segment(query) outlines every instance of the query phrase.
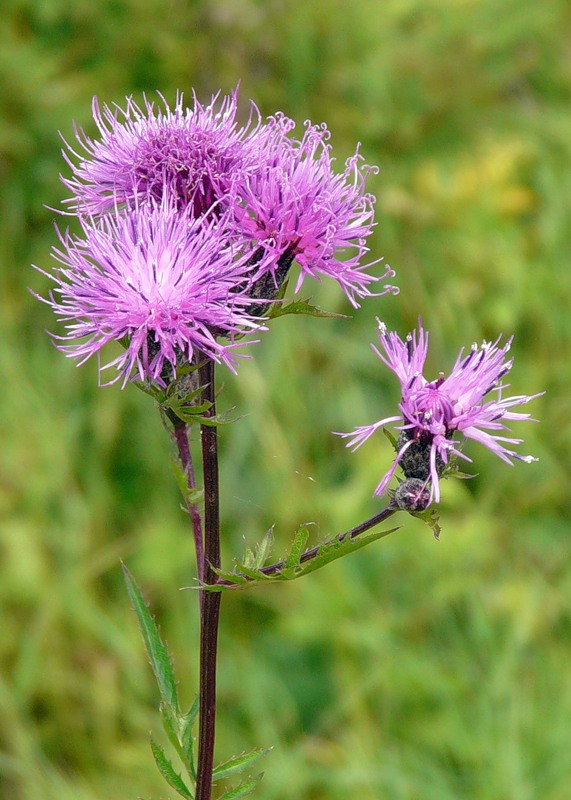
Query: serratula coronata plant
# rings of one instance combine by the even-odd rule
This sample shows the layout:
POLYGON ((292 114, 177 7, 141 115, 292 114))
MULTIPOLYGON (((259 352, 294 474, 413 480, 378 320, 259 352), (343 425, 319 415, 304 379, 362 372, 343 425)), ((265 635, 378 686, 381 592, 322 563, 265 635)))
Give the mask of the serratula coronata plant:
POLYGON ((532 397, 502 397, 501 379, 512 366, 506 357, 509 344, 485 344, 459 356, 450 376, 428 382, 423 376, 428 337, 421 328, 404 341, 381 326, 379 336, 384 353, 375 352, 398 376, 403 391, 398 413, 345 435, 356 448, 387 423, 401 422, 395 462, 375 491, 383 495, 399 464, 406 478, 373 517, 315 546, 308 546, 308 528, 300 526, 284 559, 271 563, 272 530, 228 569, 221 568, 220 553, 218 430, 224 420, 216 412, 215 364, 236 372, 239 359, 256 353, 250 346, 271 329, 271 320, 280 314, 334 316, 298 298, 285 300, 290 270, 297 269, 294 293, 310 278, 335 279, 355 309, 364 300, 394 293, 392 269, 368 258, 368 242, 374 226, 374 198, 365 187, 373 167, 365 165, 358 148, 340 169, 333 160, 327 127, 306 122, 303 134, 297 139, 294 122, 280 113, 265 119, 250 102, 244 124, 238 123, 238 96, 236 91, 202 106, 196 97, 188 108, 179 94, 172 110, 160 94, 158 102, 126 100, 125 107, 92 104, 98 136, 92 139, 76 127, 76 144, 65 143, 64 156, 72 175, 62 179, 69 192, 62 214, 79 220, 79 234, 60 229, 51 269, 39 270, 54 283, 43 300, 53 309, 61 327, 51 334, 58 349, 80 364, 96 356, 104 383, 135 384, 153 399, 176 446, 179 483, 189 515, 195 545, 200 624, 199 686, 195 703, 181 709, 172 661, 139 587, 125 566, 125 579, 158 685, 161 717, 168 739, 186 772, 180 776, 166 751, 152 738, 152 752, 158 768, 170 787, 187 800, 233 800, 251 794, 262 776, 248 774, 267 751, 259 748, 215 764, 217 636, 221 594, 235 589, 298 578, 393 532, 378 526, 400 510, 421 515, 436 531, 438 523, 425 510, 440 499, 439 480, 451 470, 453 458, 467 458, 461 448, 463 438, 477 439, 507 461, 520 457, 512 448, 520 441, 501 435, 507 421, 525 420, 530 416, 510 410, 532 397), (194 426, 200 429, 200 471, 195 469, 189 433, 194 426), (228 788, 227 781, 246 771, 239 784, 228 788), (105 353, 111 344, 116 349, 108 361, 105 353))

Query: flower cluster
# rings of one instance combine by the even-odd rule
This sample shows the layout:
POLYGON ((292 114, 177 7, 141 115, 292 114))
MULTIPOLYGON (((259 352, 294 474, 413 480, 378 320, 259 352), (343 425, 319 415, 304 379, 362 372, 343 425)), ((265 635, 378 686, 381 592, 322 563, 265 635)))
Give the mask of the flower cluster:
POLYGON ((513 359, 506 359, 512 340, 500 347, 500 338, 493 343, 483 342, 481 346, 474 344, 466 355, 462 349, 449 376, 441 373, 436 380, 428 381, 423 374, 428 348, 428 333, 423 330, 422 324, 403 341, 395 332, 387 332, 386 326, 379 322, 378 336, 383 352, 373 345, 374 353, 398 376, 401 386, 400 414, 384 418, 373 424, 356 428, 354 432, 339 434, 349 440, 347 446, 356 449, 369 439, 376 430, 391 422, 401 422, 396 459, 375 490, 376 495, 384 494, 398 466, 402 468, 407 483, 402 501, 404 508, 418 510, 440 500, 439 481, 452 455, 467 461, 472 461, 460 448, 462 443, 455 438, 455 434, 480 442, 507 463, 512 464, 512 459, 528 462, 538 460, 530 456, 520 456, 511 446, 521 444, 522 440, 504 436, 500 432, 509 430, 504 422, 530 420, 529 414, 509 410, 541 395, 503 397, 502 379, 512 367, 513 359), (415 489, 415 497, 409 497, 411 489, 415 489), (492 392, 491 399, 483 399, 492 392))
POLYGON ((59 265, 50 276, 57 285, 46 300, 66 327, 66 335, 55 337, 61 350, 82 363, 112 340, 121 341, 126 353, 104 365, 118 371, 113 380, 137 377, 165 385, 176 373, 177 367, 202 354, 235 368, 237 339, 251 330, 264 328, 261 315, 276 295, 295 259, 300 267, 298 290, 305 277, 331 276, 340 284, 354 307, 362 297, 385 293, 395 288, 385 284, 375 294, 370 287, 394 275, 388 266, 381 277, 373 277, 361 263, 369 249, 365 243, 373 228, 374 198, 364 190, 371 168, 363 164, 358 148, 341 173, 334 172, 327 127, 308 124, 301 140, 293 136, 294 123, 280 113, 263 121, 253 102, 245 125, 238 124, 237 90, 204 106, 194 97, 193 107, 187 109, 180 94, 172 111, 162 96, 158 107, 146 99, 141 106, 128 97, 125 110, 93 102, 93 114, 99 135, 94 140, 76 128, 76 146, 65 143, 64 155, 73 176, 61 179, 70 191, 65 213, 79 217, 81 234, 60 233, 60 245, 51 253, 59 265))

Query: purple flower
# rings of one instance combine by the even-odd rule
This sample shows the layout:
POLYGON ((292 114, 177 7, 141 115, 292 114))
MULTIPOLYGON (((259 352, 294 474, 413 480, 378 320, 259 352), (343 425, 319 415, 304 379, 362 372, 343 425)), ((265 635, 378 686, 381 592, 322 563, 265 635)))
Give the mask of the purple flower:
POLYGON ((208 106, 202 106, 195 97, 193 109, 184 107, 182 94, 178 95, 172 112, 161 96, 164 107, 158 109, 145 98, 143 109, 128 97, 125 110, 104 105, 101 110, 96 97, 93 101, 93 114, 100 136, 100 140, 93 140, 80 129, 76 129, 76 136, 83 152, 77 152, 66 142, 68 152, 62 152, 73 172, 73 179, 61 179, 74 195, 65 202, 73 209, 93 215, 102 214, 122 204, 132 205, 148 199, 159 201, 167 194, 176 199, 179 209, 188 208, 195 217, 205 213, 227 196, 230 184, 253 168, 259 147, 256 141, 262 130, 258 110, 251 103, 249 123, 240 128, 236 120, 237 95, 237 90, 221 99, 216 94, 208 106))
POLYGON ((360 265, 368 252, 366 241, 373 229, 374 197, 365 191, 365 180, 373 169, 363 164, 358 149, 339 174, 334 172, 327 127, 308 124, 301 141, 291 136, 296 123, 279 113, 262 123, 257 107, 251 102, 249 118, 243 127, 237 123, 237 90, 224 98, 217 94, 206 107, 194 97, 193 108, 185 108, 180 94, 172 111, 162 96, 159 108, 145 98, 142 108, 128 97, 125 110, 93 102, 93 114, 100 136, 95 140, 76 128, 79 147, 65 143, 64 156, 73 173, 71 178, 61 178, 72 194, 65 202, 71 212, 97 217, 121 208, 141 207, 145 202, 159 203, 165 197, 189 217, 234 215, 233 235, 239 247, 246 239, 266 298, 270 300, 284 280, 294 259, 302 267, 296 290, 306 277, 330 276, 339 283, 354 306, 358 306, 358 298, 397 290, 386 284, 377 292, 371 291, 372 286, 395 275, 388 266, 380 278, 367 271, 380 260, 360 265))
POLYGON ((177 366, 203 354, 234 369, 234 336, 261 326, 249 313, 253 302, 245 293, 249 285, 248 255, 228 244, 223 220, 190 220, 164 201, 159 204, 149 204, 125 213, 116 212, 97 220, 80 218, 84 235, 59 234, 62 248, 54 248, 52 255, 60 265, 51 277, 57 285, 46 301, 67 328, 66 336, 54 336, 63 352, 83 363, 111 341, 123 341, 125 351, 100 369, 115 368, 119 373, 110 383, 122 378, 124 385, 129 378, 147 379, 162 385, 176 374, 177 366), (219 334, 230 338, 224 344, 216 340, 219 334))
MULTIPOLYGON (((325 125, 315 126, 306 121, 306 131, 301 141, 288 137, 295 123, 279 113, 268 121, 268 130, 274 134, 267 137, 258 169, 248 173, 235 182, 236 202, 235 213, 238 229, 273 256, 272 269, 279 268, 280 258, 290 255, 301 266, 301 272, 296 288, 297 292, 306 276, 317 277, 324 274, 337 280, 354 306, 359 306, 356 299, 371 295, 369 285, 395 275, 388 266, 380 279, 364 271, 378 262, 360 266, 361 261, 368 251, 365 240, 373 230, 374 196, 365 192, 365 180, 374 168, 361 164, 362 158, 358 151, 347 161, 343 172, 335 174, 328 140, 330 135, 325 125), (340 255, 350 254, 341 260, 340 255)), ((380 294, 396 290, 391 286, 384 286, 380 294)))
POLYGON ((357 449, 378 429, 390 422, 401 421, 397 456, 392 466, 376 488, 375 494, 383 495, 400 463, 406 478, 422 480, 421 489, 430 484, 430 501, 440 502, 439 479, 452 454, 467 461, 472 461, 461 450, 455 434, 480 442, 509 464, 515 459, 529 463, 538 459, 517 454, 510 446, 521 444, 522 440, 504 436, 499 432, 508 430, 505 421, 529 420, 531 415, 509 410, 542 395, 502 397, 504 387, 500 382, 512 367, 513 359, 506 359, 512 339, 500 348, 500 337, 493 343, 483 342, 479 348, 475 343, 466 356, 462 349, 449 376, 445 377, 442 372, 435 381, 429 381, 422 375, 427 353, 428 337, 419 320, 419 329, 408 335, 404 343, 395 332, 387 333, 386 326, 379 322, 378 336, 384 353, 372 346, 379 357, 397 376, 401 384, 402 398, 399 405, 400 415, 387 417, 371 425, 358 427, 354 432, 339 435, 349 439, 347 446, 357 449), (483 399, 493 391, 492 399, 483 399))

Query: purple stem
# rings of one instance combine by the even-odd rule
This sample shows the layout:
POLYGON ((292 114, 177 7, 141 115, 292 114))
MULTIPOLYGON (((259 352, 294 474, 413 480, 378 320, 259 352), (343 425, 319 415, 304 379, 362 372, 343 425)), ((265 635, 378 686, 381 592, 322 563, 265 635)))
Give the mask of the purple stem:
MULTIPOLYGON (((383 522, 397 512, 400 509, 391 501, 387 506, 375 515, 347 531, 334 537, 326 542, 309 549, 300 556, 300 563, 304 563, 311 560, 317 556, 319 551, 322 547, 337 541, 341 542, 348 538, 353 538, 383 522)), ((284 569, 286 562, 282 560, 272 564, 268 565, 259 569, 263 574, 270 575, 277 573, 284 569)), ((220 585, 233 586, 232 582, 219 578, 215 582, 220 585)))
MULTIPOLYGON (((216 704, 216 675, 218 626, 221 596, 219 592, 201 591, 200 628, 200 675, 199 698, 199 729, 196 790, 195 800, 211 800, 215 730, 216 704)), ((218 465, 217 430, 215 426, 201 425, 204 492, 204 583, 213 584, 217 576, 212 568, 220 568, 219 482, 218 465)), ((204 416, 215 416, 215 396, 214 363, 210 358, 200 369, 200 384, 203 388, 203 400, 211 405, 204 416)))
MULTIPOLYGON (((174 428, 174 435, 180 460, 187 479, 188 490, 196 490, 195 476, 188 436, 188 425, 182 420, 174 415, 170 418, 174 428)), ((190 502, 189 497, 185 495, 185 502, 192 524, 196 555, 197 574, 200 581, 204 581, 204 551, 201 516, 195 503, 190 502)))

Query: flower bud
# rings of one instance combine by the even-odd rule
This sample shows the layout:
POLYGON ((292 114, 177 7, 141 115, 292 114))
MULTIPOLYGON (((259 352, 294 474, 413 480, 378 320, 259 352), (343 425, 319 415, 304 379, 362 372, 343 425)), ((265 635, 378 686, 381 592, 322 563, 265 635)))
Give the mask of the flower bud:
POLYGON ((429 506, 431 498, 431 492, 424 481, 417 478, 410 478, 399 484, 395 492, 394 497, 395 502, 399 509, 411 513, 422 511, 429 506))

